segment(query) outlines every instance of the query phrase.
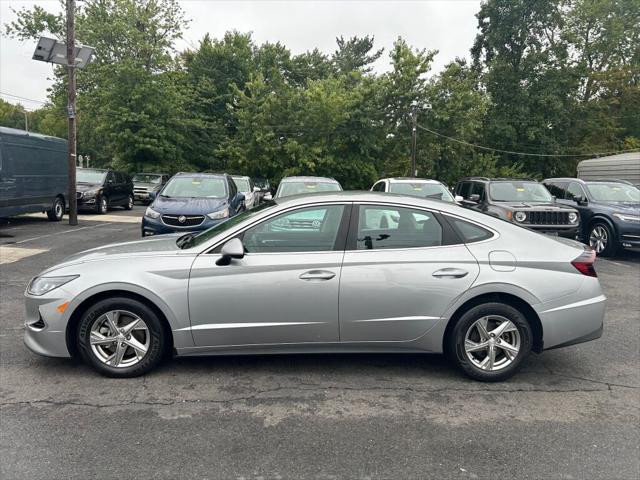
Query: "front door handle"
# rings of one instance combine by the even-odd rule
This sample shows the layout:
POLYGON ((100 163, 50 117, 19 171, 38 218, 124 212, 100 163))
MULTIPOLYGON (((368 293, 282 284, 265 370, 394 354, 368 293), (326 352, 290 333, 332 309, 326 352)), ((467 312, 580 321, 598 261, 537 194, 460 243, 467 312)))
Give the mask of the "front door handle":
POLYGON ((464 270, 455 268, 443 268, 445 269, 438 270, 432 274, 433 277, 442 278, 462 278, 466 276, 469 272, 464 270))
POLYGON ((334 272, 323 270, 310 270, 300 275, 299 278, 303 280, 329 280, 335 277, 336 274, 334 272))

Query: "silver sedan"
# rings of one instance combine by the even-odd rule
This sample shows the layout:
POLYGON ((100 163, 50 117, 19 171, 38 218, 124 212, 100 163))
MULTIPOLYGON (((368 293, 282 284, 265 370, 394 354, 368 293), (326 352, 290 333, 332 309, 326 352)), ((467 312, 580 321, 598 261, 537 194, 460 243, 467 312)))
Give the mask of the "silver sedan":
POLYGON ((470 377, 486 381, 504 380, 516 372, 531 351, 535 352, 600 338, 606 302, 593 267, 594 253, 574 241, 551 238, 503 221, 450 204, 411 197, 365 192, 339 192, 286 198, 264 204, 201 233, 162 236, 89 250, 71 257, 31 279, 26 292, 25 344, 35 353, 58 357, 78 356, 104 375, 122 377, 141 375, 154 368, 166 355, 199 355, 312 352, 443 352, 470 377))

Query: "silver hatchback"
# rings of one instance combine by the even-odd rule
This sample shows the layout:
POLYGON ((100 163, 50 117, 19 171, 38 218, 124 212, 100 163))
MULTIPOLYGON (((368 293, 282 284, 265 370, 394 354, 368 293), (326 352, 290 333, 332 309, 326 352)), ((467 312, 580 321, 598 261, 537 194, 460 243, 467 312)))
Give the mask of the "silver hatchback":
POLYGON ((575 241, 550 238, 489 216, 438 201, 366 192, 338 192, 270 201, 201 233, 161 236, 134 242, 104 246, 74 256, 34 277, 26 290, 25 344, 36 353, 60 357, 79 356, 104 375, 126 377, 147 373, 167 354, 190 355, 314 352, 444 352, 471 378, 493 382, 510 377, 530 353, 595 339, 601 335, 606 301, 593 268, 594 254, 575 241))

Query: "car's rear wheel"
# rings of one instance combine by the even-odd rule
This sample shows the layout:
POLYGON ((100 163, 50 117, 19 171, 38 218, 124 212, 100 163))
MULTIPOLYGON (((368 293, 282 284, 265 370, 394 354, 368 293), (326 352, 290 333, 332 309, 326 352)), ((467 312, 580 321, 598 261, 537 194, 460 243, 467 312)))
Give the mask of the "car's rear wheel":
POLYGON ((502 381, 512 376, 521 367, 522 363, 530 353, 532 346, 532 333, 530 325, 522 313, 510 305, 499 303, 486 303, 474 307, 464 313, 454 327, 448 339, 447 347, 449 355, 461 370, 471 378, 482 381, 502 381))
POLYGON ((123 208, 126 210, 132 210, 134 205, 134 199, 132 195, 129 195, 127 199, 127 201, 123 208))
POLYGON ((588 240, 589 244, 598 256, 611 256, 615 254, 616 245, 612 229, 605 222, 598 222, 590 227, 588 240))
POLYGON ((165 351, 166 339, 162 323, 153 310, 143 303, 126 297, 101 300, 92 306, 83 315, 78 326, 77 342, 78 348, 84 361, 104 375, 114 377, 132 377, 145 374, 157 365, 161 360, 165 351))
POLYGON ((64 200, 60 197, 56 197, 53 204, 51 209, 47 211, 47 216, 50 221, 61 221, 64 215, 65 207, 64 200))
POLYGON ((96 203, 95 210, 96 208, 96 213, 101 214, 106 214, 108 211, 108 201, 107 197, 103 196, 96 198, 96 203))

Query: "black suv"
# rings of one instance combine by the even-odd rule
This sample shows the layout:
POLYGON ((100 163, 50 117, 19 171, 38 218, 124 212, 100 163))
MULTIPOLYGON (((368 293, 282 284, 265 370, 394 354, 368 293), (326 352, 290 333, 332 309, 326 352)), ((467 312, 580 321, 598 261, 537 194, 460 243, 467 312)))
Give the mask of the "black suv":
POLYGON ((542 183, 529 179, 519 179, 475 177, 469 177, 458 182, 454 192, 463 198, 462 205, 542 233, 569 238, 576 238, 579 231, 579 214, 576 209, 556 203, 554 198, 542 183))
POLYGON ((97 213, 103 214, 107 213, 108 208, 115 206, 121 206, 130 211, 134 205, 133 186, 132 180, 127 173, 103 169, 98 169, 78 168, 76 176, 77 190, 77 200, 78 208, 92 209, 97 213))
POLYGON ((618 247, 640 247, 640 190, 629 182, 618 180, 582 180, 575 178, 551 178, 542 180, 551 193, 557 197, 558 202, 574 207, 579 211, 581 218, 581 239, 593 248, 598 255, 607 256, 613 255, 618 247))

